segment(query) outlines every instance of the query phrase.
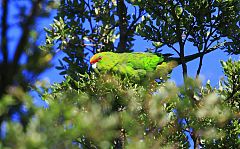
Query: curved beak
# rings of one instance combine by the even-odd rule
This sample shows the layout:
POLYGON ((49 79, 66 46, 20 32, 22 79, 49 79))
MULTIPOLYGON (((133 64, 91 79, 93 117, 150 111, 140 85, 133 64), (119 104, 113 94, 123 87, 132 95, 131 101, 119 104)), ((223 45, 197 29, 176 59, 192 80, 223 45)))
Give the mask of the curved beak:
POLYGON ((96 63, 96 60, 93 59, 93 56, 90 60, 90 64, 92 65, 92 64, 96 63))
POLYGON ((101 56, 97 58, 93 56, 90 60, 90 63, 91 65, 94 64, 102 59, 102 57, 101 56))

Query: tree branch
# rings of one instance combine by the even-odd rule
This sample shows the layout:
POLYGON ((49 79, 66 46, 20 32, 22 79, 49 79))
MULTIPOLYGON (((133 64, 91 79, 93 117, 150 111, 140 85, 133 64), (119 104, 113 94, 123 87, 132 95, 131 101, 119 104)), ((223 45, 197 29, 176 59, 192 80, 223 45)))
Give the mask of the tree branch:
MULTIPOLYGON (((199 149, 200 143, 201 145, 200 141, 200 137, 196 131, 194 130, 190 131, 188 131, 190 134, 190 136, 194 143, 194 149, 199 149)), ((190 128, 190 126, 187 120, 185 118, 186 125, 187 123, 188 128, 190 128)))
POLYGON ((199 64, 198 67, 196 75, 196 78, 199 78, 200 72, 202 67, 203 61, 203 56, 200 56, 199 64))
POLYGON ((42 0, 36 0, 33 4, 30 15, 29 16, 26 20, 26 21, 22 27, 22 36, 21 36, 15 52, 13 62, 13 69, 16 73, 18 64, 20 58, 24 51, 27 44, 30 31, 30 28, 33 23, 34 23, 35 19, 36 16, 39 9, 39 4, 40 4, 42 0))
POLYGON ((117 50, 119 52, 124 52, 126 50, 127 34, 128 21, 127 20, 127 8, 124 2, 124 0, 117 0, 117 12, 119 19, 119 25, 120 35, 120 39, 117 50))
POLYGON ((1 48, 3 55, 3 60, 6 65, 8 62, 8 51, 7 42, 8 44, 7 38, 7 34, 8 26, 7 22, 8 8, 8 2, 10 1, 6 0, 3 0, 2 3, 3 10, 2 17, 2 30, 1 28, 2 32, 1 36, 2 38, 1 44, 1 48))
MULTIPOLYGON (((219 43, 211 48, 210 48, 205 51, 198 53, 190 55, 184 57, 185 61, 185 63, 187 63, 202 56, 211 52, 222 46, 225 46, 223 45, 227 42, 224 41, 224 42, 219 43)), ((181 60, 180 57, 171 57, 173 58, 169 58, 169 60, 173 60, 177 62, 178 62, 179 66, 181 64, 181 60)))
MULTIPOLYGON (((93 13, 89 13, 90 17, 87 17, 87 19, 89 23, 92 34, 94 34, 94 29, 92 21, 92 14, 93 13)), ((90 2, 89 0, 88 1, 87 3, 85 0, 83 1, 87 7, 89 11, 90 12, 94 9, 91 9, 90 2)), ((96 49, 96 47, 92 47, 92 50, 88 49, 93 53, 91 54, 95 54, 96 52, 97 47, 96 49)), ((92 39, 92 40, 89 41, 93 42, 94 45, 96 42, 96 41, 92 39)))
MULTIPOLYGON (((215 30, 213 30, 215 25, 217 21, 216 20, 213 24, 212 22, 212 19, 211 12, 207 15, 209 15, 210 21, 210 31, 209 35, 204 36, 204 45, 203 52, 207 51, 208 49, 211 45, 213 43, 217 40, 216 39, 212 40, 209 44, 210 45, 207 45, 209 40, 215 32, 217 30, 215 27, 215 30)), ((198 78, 201 70, 203 61, 203 57, 205 55, 203 55, 201 56, 200 57, 199 65, 198 67, 196 75, 196 78, 198 78)), ((210 1, 209 3, 210 7, 212 7, 212 3, 210 1)), ((202 35, 204 35, 204 31, 202 29, 201 32, 202 30, 202 35)), ((202 49, 198 49, 200 53, 200 51, 202 49)), ((218 9, 218 13, 219 15, 219 11, 218 9)))
MULTIPOLYGON (((136 27, 136 24, 140 18, 142 17, 142 15, 144 15, 144 14, 142 14, 142 10, 140 8, 138 16, 135 20, 132 21, 132 23, 129 26, 127 30, 127 33, 126 34, 129 34, 131 31, 134 31, 136 27)), ((135 13, 136 14, 136 12, 135 13)), ((135 8, 136 9, 136 8, 135 8)), ((136 11, 136 10, 135 10, 136 11)))
POLYGON ((180 52, 172 45, 171 44, 167 44, 167 46, 171 48, 180 56, 180 52))
POLYGON ((178 18, 175 11, 175 7, 176 5, 174 6, 174 4, 171 0, 171 6, 173 6, 173 8, 170 10, 167 9, 169 12, 173 17, 174 21, 176 25, 176 34, 177 36, 180 49, 180 58, 182 66, 183 74, 184 81, 188 75, 186 62, 185 60, 185 56, 184 52, 185 52, 184 46, 184 42, 182 40, 182 35, 183 31, 181 30, 180 21, 181 18, 178 18))

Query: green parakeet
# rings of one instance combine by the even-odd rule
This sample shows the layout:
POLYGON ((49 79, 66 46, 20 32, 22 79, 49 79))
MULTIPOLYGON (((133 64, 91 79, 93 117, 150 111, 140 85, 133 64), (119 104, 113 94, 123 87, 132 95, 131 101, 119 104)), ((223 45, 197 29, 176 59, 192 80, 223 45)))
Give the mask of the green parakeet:
POLYGON ((95 54, 90 60, 90 63, 95 71, 102 72, 112 72, 126 76, 127 76, 137 81, 143 80, 146 76, 152 76, 155 78, 159 78, 163 77, 165 78, 172 69, 174 67, 178 64, 177 63, 169 62, 168 63, 164 62, 164 58, 163 56, 159 56, 153 53, 144 52, 122 53, 104 52, 103 52, 95 54))

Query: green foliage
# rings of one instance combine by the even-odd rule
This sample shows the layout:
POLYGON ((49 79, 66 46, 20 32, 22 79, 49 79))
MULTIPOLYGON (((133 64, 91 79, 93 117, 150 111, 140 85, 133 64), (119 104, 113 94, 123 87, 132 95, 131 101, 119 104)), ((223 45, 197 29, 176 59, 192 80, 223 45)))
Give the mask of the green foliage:
MULTIPOLYGON (((73 79, 69 76, 61 84, 55 84, 50 87, 42 88, 39 92, 42 97, 48 104, 48 108, 38 108, 33 105, 29 96, 25 95, 21 90, 12 93, 12 95, 4 96, 1 101, 0 106, 6 108, 1 110, 1 113, 7 110, 8 105, 14 104, 12 97, 22 99, 27 111, 31 109, 32 113, 30 121, 25 130, 18 122, 14 122, 10 120, 5 121, 6 131, 5 137, 2 138, 2 147, 21 148, 79 148, 79 144, 82 148, 109 148, 116 147, 116 140, 123 136, 123 145, 127 148, 159 148, 159 146, 166 148, 190 148, 189 139, 199 139, 200 143, 199 145, 205 148, 223 148, 240 147, 239 134, 240 130, 239 123, 239 107, 234 105, 230 100, 226 101, 232 93, 230 82, 229 74, 235 75, 239 75, 239 62, 229 61, 223 63, 224 72, 226 75, 225 85, 213 89, 209 82, 204 88, 199 81, 188 79, 185 86, 178 87, 172 82, 167 82, 160 84, 153 82, 141 85, 133 83, 127 78, 123 78, 108 74, 103 74, 97 77, 95 73, 87 74, 77 74, 78 80, 73 79)), ((239 96, 233 96, 235 101, 239 101, 239 96)))
POLYGON ((240 61, 235 61, 235 62, 230 59, 227 62, 221 61, 222 65, 225 75, 227 78, 227 80, 222 82, 225 84, 226 90, 223 90, 222 93, 227 97, 226 102, 237 109, 239 109, 240 107, 240 103, 239 99, 240 95, 240 61))
MULTIPOLYGON (((156 52, 165 45, 171 48, 180 56, 183 72, 187 72, 186 63, 188 57, 184 55, 185 49, 185 42, 190 42, 197 48, 200 60, 199 68, 197 73, 200 73, 202 59, 204 55, 220 47, 228 46, 228 52, 237 54, 239 46, 239 25, 239 5, 237 0, 224 1, 220 0, 212 1, 157 1, 147 0, 129 1, 87 1, 83 0, 77 1, 61 1, 58 9, 58 13, 50 29, 45 29, 47 33, 46 44, 37 49, 36 42, 38 37, 35 31, 30 31, 36 17, 40 15, 46 16, 48 8, 59 6, 52 2, 42 2, 37 0, 32 3, 29 17, 22 7, 23 17, 28 16, 22 23, 23 36, 20 41, 13 60, 10 60, 6 49, 7 37, 4 28, 7 22, 3 15, 1 49, 3 56, 1 63, 1 74, 0 119, 1 126, 0 137, 0 148, 80 148, 189 148, 191 139, 194 143, 194 147, 215 148, 240 148, 239 105, 239 76, 240 66, 239 61, 232 61, 222 62, 223 70, 226 78, 220 81, 219 87, 212 87, 209 82, 204 86, 197 80, 185 78, 185 85, 178 87, 169 81, 159 83, 146 79, 142 84, 134 83, 129 77, 119 77, 119 75, 105 74, 98 75, 88 71, 88 56, 102 51, 131 52, 134 42, 134 36, 140 36, 147 40, 151 40, 156 52), (34 77, 47 67, 52 57, 53 49, 62 50, 66 55, 57 69, 62 70, 61 74, 66 76, 63 82, 49 86, 37 81, 38 86, 34 88, 42 99, 48 103, 47 108, 37 107, 32 103, 32 99, 26 92, 27 88, 32 80, 21 72, 30 72, 34 77), (27 57, 27 64, 20 64, 19 59, 24 53, 27 57), (135 10, 133 14, 129 11, 130 7, 135 10), (180 49, 175 48, 177 42, 180 49)), ((166 63, 157 68, 163 75, 167 74, 166 63)), ((7 12, 5 3, 3 3, 3 14, 7 12)))
POLYGON ((167 83, 159 87, 154 81, 150 84, 143 86, 131 83, 131 81, 126 78, 123 80, 117 76, 113 76, 108 74, 97 77, 93 74, 91 75, 85 74, 84 76, 80 75, 82 77, 82 81, 76 81, 71 78, 66 79, 67 83, 62 83, 63 89, 57 84, 53 86, 51 95, 47 93, 42 96, 50 103, 50 109, 51 107, 51 103, 62 102, 67 105, 71 104, 71 106, 76 108, 76 111, 79 121, 74 118, 71 122, 73 127, 84 130, 79 135, 78 141, 82 144, 89 144, 86 142, 82 142, 86 136, 86 141, 92 142, 92 146, 99 146, 103 148, 114 145, 113 140, 119 136, 119 129, 124 129, 126 133, 126 140, 130 140, 125 144, 131 148, 135 148, 139 141, 146 148, 162 145, 179 146, 188 146, 187 138, 183 131, 179 130, 177 126, 173 126, 168 124, 177 122, 176 116, 172 110, 175 106, 178 98, 177 93, 177 87, 172 83, 167 83), (161 92, 163 94, 168 94, 163 97, 157 92, 161 92), (168 132, 171 132, 172 135, 169 136, 168 132), (109 118, 112 120, 104 120, 109 118), (86 126, 81 126, 85 124, 86 126))

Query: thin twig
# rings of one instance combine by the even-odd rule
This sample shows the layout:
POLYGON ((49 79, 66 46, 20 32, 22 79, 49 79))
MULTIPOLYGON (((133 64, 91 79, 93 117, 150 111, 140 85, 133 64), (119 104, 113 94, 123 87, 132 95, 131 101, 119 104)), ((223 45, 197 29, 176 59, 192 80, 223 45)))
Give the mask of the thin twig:
POLYGON ((167 44, 167 46, 171 48, 180 56, 180 52, 172 45, 171 44, 167 44))
MULTIPOLYGON (((142 14, 142 10, 140 8, 138 16, 135 20, 132 21, 127 30, 127 33, 126 33, 128 36, 129 32, 133 31, 132 32, 135 30, 136 26, 136 24, 139 20, 144 14, 142 14)), ((136 9, 134 6, 135 10, 135 16, 136 14, 136 9)))

